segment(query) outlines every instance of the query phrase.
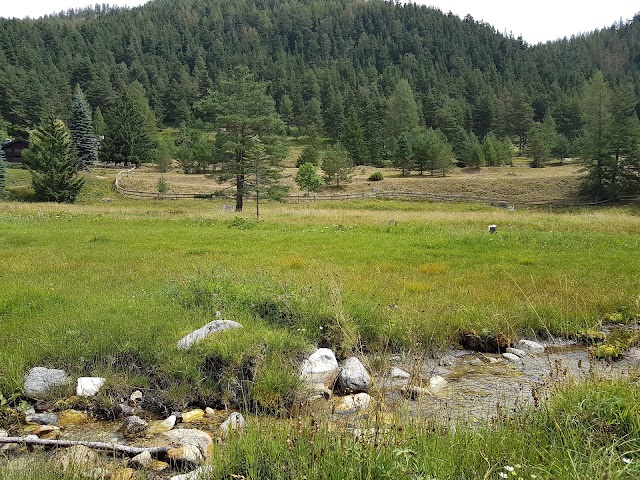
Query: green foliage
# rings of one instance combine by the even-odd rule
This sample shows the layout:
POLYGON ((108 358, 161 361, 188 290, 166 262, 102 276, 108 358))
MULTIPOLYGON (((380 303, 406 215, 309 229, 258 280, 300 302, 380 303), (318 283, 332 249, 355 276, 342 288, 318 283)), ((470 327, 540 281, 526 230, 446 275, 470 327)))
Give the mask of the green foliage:
POLYGON ((383 174, 380 172, 373 172, 368 178, 369 181, 382 181, 384 178, 383 174))
POLYGON ((153 161, 157 144, 155 138, 155 122, 153 114, 149 107, 143 91, 140 85, 133 84, 124 87, 120 93, 114 100, 106 114, 106 126, 105 137, 101 145, 100 156, 101 160, 105 162, 139 164, 153 161))
POLYGON ((184 124, 182 124, 178 137, 175 141, 177 148, 176 153, 176 157, 182 168, 185 174, 198 173, 203 173, 207 171, 214 162, 214 142, 210 141, 202 132, 194 129, 190 129, 184 124))
POLYGON ((312 145, 305 145, 301 153, 296 162, 296 167, 299 168, 304 164, 309 163, 315 166, 319 165, 320 157, 320 152, 316 145, 310 144, 312 145))
POLYGON ((534 122, 528 133, 528 139, 526 147, 526 153, 531 160, 531 166, 535 168, 539 168, 543 166, 543 162, 547 161, 550 156, 550 151, 549 138, 544 126, 540 123, 534 122))
POLYGON ((436 172, 443 176, 452 169, 454 157, 451 145, 449 144, 445 135, 439 130, 427 129, 422 128, 413 130, 411 139, 414 159, 414 167, 421 175, 428 170, 433 176, 436 172))
POLYGON ((81 170, 95 164, 98 160, 98 148, 96 135, 93 123, 91 109, 80 86, 77 85, 73 95, 69 125, 73 148, 74 148, 79 160, 81 170))
POLYGON ((156 185, 157 192, 161 195, 169 191, 169 185, 164 176, 165 175, 160 175, 160 176, 156 185))
POLYGON ((5 198, 7 194, 6 190, 7 180, 7 163, 5 157, 4 150, 0 149, 0 199, 5 198))
POLYGON ((341 183, 348 183, 353 175, 353 163, 348 153, 340 144, 336 144, 325 151, 323 155, 322 164, 322 170, 325 175, 325 179, 327 183, 331 183, 335 182, 335 186, 339 187, 341 183))
POLYGON ((216 87, 199 105, 200 112, 206 118, 212 119, 218 129, 216 137, 216 154, 222 180, 232 180, 236 189, 236 211, 242 211, 245 193, 277 184, 282 160, 286 152, 283 148, 281 135, 284 131, 284 123, 276 111, 274 99, 266 93, 266 84, 256 81, 246 67, 235 69, 231 74, 221 77, 216 87))
POLYGON ((394 161, 394 166, 399 169, 400 169, 403 176, 409 173, 413 167, 414 163, 412 143, 412 135, 407 131, 399 135, 395 142, 394 161))
POLYGON ((36 129, 32 131, 29 137, 29 149, 23 151, 27 167, 32 175, 32 185, 38 200, 71 203, 75 201, 84 183, 83 179, 78 178, 79 161, 73 149, 69 132, 63 122, 55 117, 52 111, 45 113, 41 122, 36 129))
POLYGON ((304 163, 299 169, 296 175, 295 180, 296 184, 302 189, 306 190, 308 195, 312 191, 316 191, 320 189, 324 183, 321 177, 317 173, 316 169, 314 165, 310 163, 304 163))

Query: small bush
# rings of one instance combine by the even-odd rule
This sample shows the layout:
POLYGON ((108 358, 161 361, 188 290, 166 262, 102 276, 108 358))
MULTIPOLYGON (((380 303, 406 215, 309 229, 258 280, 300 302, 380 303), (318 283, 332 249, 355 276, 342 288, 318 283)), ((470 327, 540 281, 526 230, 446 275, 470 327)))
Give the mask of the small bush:
POLYGON ((384 178, 383 174, 380 172, 373 172, 368 178, 369 181, 382 181, 384 178))

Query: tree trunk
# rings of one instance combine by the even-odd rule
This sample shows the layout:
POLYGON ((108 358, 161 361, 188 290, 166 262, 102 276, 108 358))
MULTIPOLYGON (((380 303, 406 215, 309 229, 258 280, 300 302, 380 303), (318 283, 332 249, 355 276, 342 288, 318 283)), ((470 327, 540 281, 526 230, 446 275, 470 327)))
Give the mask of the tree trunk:
POLYGON ((4 437, 0 439, 0 444, 8 444, 13 443, 29 445, 36 445, 58 447, 69 447, 79 445, 85 446, 89 448, 134 456, 147 451, 154 456, 166 454, 170 447, 155 447, 151 448, 137 447, 99 442, 45 439, 21 437, 4 437))
POLYGON ((245 178, 243 174, 238 174, 236 177, 236 205, 235 212, 242 212, 243 206, 244 186, 244 182, 245 178))

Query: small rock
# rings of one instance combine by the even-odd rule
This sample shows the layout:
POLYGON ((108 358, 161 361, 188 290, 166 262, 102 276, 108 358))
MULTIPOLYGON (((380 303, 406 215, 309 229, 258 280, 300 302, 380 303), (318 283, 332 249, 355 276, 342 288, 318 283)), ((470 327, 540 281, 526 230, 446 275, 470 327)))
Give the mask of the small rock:
POLYGON ((209 407, 206 407, 205 410, 205 416, 212 418, 216 416, 216 412, 213 408, 209 407))
POLYGON ((182 413, 182 422, 187 423, 191 423, 193 422, 202 420, 204 416, 205 412, 201 409, 195 409, 188 412, 182 413))
POLYGON ((512 353, 504 353, 503 352, 502 357, 511 362, 516 363, 522 363, 522 360, 516 355, 512 353))
POLYGON ((399 378, 406 379, 410 378, 410 374, 407 372, 399 368, 395 367, 394 366, 391 370, 391 377, 394 378, 399 378))
POLYGON ((130 396, 129 401, 130 405, 135 406, 143 400, 143 393, 139 390, 135 390, 130 396))
POLYGON ((87 397, 96 395, 100 389, 105 383, 106 379, 101 377, 79 377, 77 383, 76 394, 79 396, 83 396, 87 397))
POLYGON ((148 427, 148 423, 144 420, 137 416, 133 415, 127 417, 124 421, 122 426, 122 430, 123 434, 127 437, 134 437, 139 435, 145 431, 148 427))
POLYGON ((25 377, 24 392, 28 397, 38 399, 43 397, 52 388, 64 386, 69 384, 70 379, 63 370, 57 369, 51 369, 43 367, 34 367, 27 373, 25 377))
POLYGON ((195 429, 177 429, 162 433, 171 443, 178 446, 191 445, 196 445, 200 450, 200 451, 205 458, 210 456, 213 450, 213 440, 206 432, 195 429))
POLYGON ((441 389, 447 385, 448 383, 446 379, 441 376, 437 375, 434 376, 430 378, 429 387, 432 390, 437 390, 441 389))
POLYGON ((539 343, 534 341, 524 339, 517 342, 517 346, 521 349, 527 351, 535 353, 544 353, 545 347, 539 343))
POLYGON ((510 353, 515 355, 521 358, 527 355, 525 351, 520 349, 510 347, 506 349, 506 353, 510 353))
POLYGON ((97 462, 99 457, 97 453, 87 447, 80 445, 78 445, 56 451, 51 458, 51 462, 59 466, 64 470, 66 470, 70 467, 78 469, 85 469, 89 467, 93 467, 97 462))
POLYGON ((371 405, 372 399, 370 395, 366 393, 360 393, 353 395, 348 395, 341 398, 339 400, 335 407, 335 412, 345 412, 353 410, 364 410, 368 409, 371 405))
POLYGON ((213 473, 213 467, 205 466, 206 467, 201 467, 191 472, 184 474, 174 476, 169 479, 171 480, 203 480, 209 474, 213 473))
POLYGON ((136 409, 135 408, 123 403, 121 403, 117 406, 119 406, 123 415, 127 416, 134 415, 136 411, 136 409))
POLYGON ((351 357, 346 359, 340 372, 339 377, 339 381, 340 385, 343 390, 349 390, 355 392, 366 392, 371 386, 371 378, 365 367, 357 357, 351 357))
POLYGON ((8 432, 6 430, 2 429, 0 429, 0 438, 4 438, 8 437, 8 432))
POLYGON ((86 413, 71 409, 60 412, 59 417, 59 425, 64 426, 75 425, 87 422, 88 420, 88 416, 86 413))
POLYGON ((426 388, 412 385, 401 388, 401 393, 407 398, 412 399, 416 399, 422 396, 432 396, 432 393, 426 388))
POLYGON ((146 449, 145 451, 137 455, 130 459, 129 463, 134 466, 139 467, 146 468, 150 466, 153 460, 151 454, 146 449))
POLYGON ((26 416, 26 422, 31 423, 42 425, 57 425, 58 421, 58 416, 54 414, 48 413, 34 413, 26 416))
POLYGON ((324 348, 320 348, 306 359, 302 366, 301 375, 304 377, 314 374, 331 372, 339 368, 335 355, 330 349, 324 348))
POLYGON ((177 419, 176 415, 170 415, 167 419, 160 421, 155 421, 150 424, 147 430, 147 434, 152 435, 163 433, 167 432, 173 429, 176 423, 177 419))
MULTIPOLYGON (((135 473, 133 469, 129 468, 118 468, 110 474, 108 478, 111 480, 133 480, 135 477, 135 473)), ((98 477, 101 478, 106 478, 104 477, 98 477)))
POLYGON ((229 417, 229 418, 222 423, 219 428, 223 436, 226 436, 233 432, 242 431, 246 429, 246 422, 243 416, 237 412, 233 412, 229 417))
POLYGON ((474 359, 470 361, 470 365, 476 366, 481 365, 483 364, 482 360, 478 358, 474 358, 474 359))
POLYGON ((190 444, 186 444, 178 447, 169 449, 167 452, 167 456, 171 461, 176 462, 184 463, 194 465, 198 465, 203 463, 204 459, 202 454, 198 446, 190 444))
POLYGON ((203 340, 207 337, 224 331, 230 329, 234 329, 243 328, 243 326, 237 322, 226 320, 215 320, 185 336, 177 342, 177 349, 187 350, 195 344, 203 340))

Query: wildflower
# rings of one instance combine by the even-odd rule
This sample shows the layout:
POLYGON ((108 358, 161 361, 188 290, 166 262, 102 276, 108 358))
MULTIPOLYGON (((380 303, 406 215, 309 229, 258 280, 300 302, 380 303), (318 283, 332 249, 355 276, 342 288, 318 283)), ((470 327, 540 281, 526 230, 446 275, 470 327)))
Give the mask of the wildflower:
POLYGON ((515 470, 514 467, 508 466, 508 465, 504 467, 504 471, 505 470, 509 472, 513 472, 515 470))
POLYGON ((630 464, 632 463, 632 459, 627 457, 623 457, 622 460, 625 464, 630 464))
POLYGON ((498 476, 501 478, 508 478, 508 474, 507 474, 503 472, 498 472, 498 476))

